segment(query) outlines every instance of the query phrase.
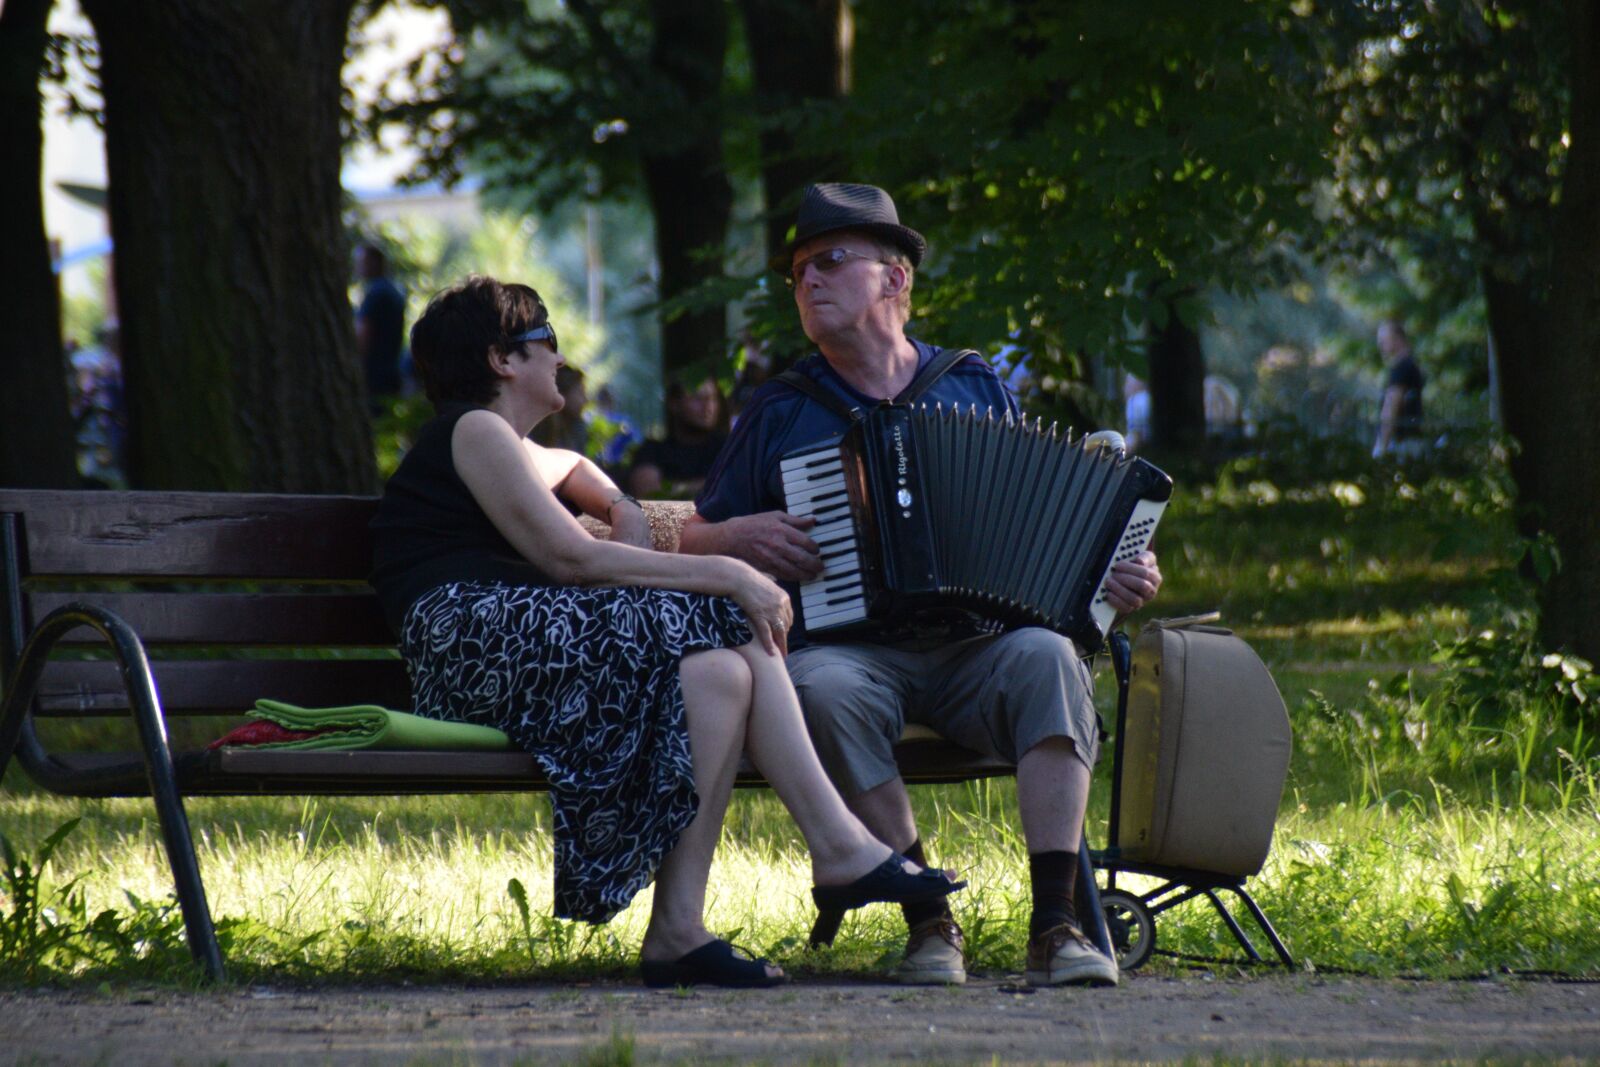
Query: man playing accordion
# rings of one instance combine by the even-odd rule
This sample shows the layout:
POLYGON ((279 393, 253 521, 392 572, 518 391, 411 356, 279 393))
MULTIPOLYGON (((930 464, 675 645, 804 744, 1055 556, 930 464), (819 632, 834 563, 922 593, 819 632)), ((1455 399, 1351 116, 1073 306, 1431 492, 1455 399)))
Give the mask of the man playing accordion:
MULTIPOLYGON (((924 724, 955 743, 1015 763, 1021 822, 1030 857, 1032 905, 1025 975, 1032 985, 1117 984, 1117 967, 1084 936, 1075 905, 1075 887, 1090 777, 1100 746, 1090 676, 1071 639, 1037 626, 996 633, 973 622, 843 643, 812 643, 796 621, 788 663, 818 754, 851 808, 881 840, 919 863, 926 862, 904 782, 894 762, 893 747, 907 722, 924 724)), ((683 552, 732 554, 792 586, 822 572, 818 547, 808 534, 814 520, 787 513, 779 464, 784 456, 843 434, 851 414, 919 388, 921 403, 1015 412, 1015 402, 991 367, 973 352, 964 359, 905 335, 914 273, 927 248, 922 235, 900 223, 889 194, 867 185, 819 184, 806 190, 788 252, 773 264, 791 285, 803 328, 819 350, 793 368, 805 382, 770 380, 753 395, 696 501, 697 513, 682 533, 683 552)), ((911 984, 964 982, 963 936, 944 901, 903 906, 910 936, 896 977, 911 984)), ((1154 554, 1144 552, 1113 566, 1104 595, 1119 612, 1135 611, 1153 598, 1163 581, 1154 554)))

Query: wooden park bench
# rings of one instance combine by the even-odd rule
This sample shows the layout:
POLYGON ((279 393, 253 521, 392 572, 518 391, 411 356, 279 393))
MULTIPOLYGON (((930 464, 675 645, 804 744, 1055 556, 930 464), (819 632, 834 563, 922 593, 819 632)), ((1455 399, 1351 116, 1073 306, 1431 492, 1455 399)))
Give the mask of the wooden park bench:
MULTIPOLYGON (((310 707, 371 704, 409 709, 409 683, 375 596, 366 583, 372 552, 368 526, 377 498, 176 492, 73 492, 0 489, 0 567, 5 613, 0 661, 0 778, 13 756, 37 786, 57 794, 88 797, 153 797, 191 950, 210 979, 225 975, 183 803, 185 795, 395 795, 541 791, 547 784, 528 754, 409 751, 311 751, 202 747, 241 719, 223 723, 191 748, 169 745, 169 721, 180 716, 241 716, 262 696, 310 707), (47 719, 73 719, 73 737, 99 737, 107 745, 92 751, 49 752, 37 727, 47 719)), ((1013 773, 1011 765, 974 754, 924 732, 908 733, 896 753, 908 782, 948 782, 1013 773)), ((647 504, 658 549, 673 550, 689 504, 647 504)), ((763 784, 745 767, 740 785, 763 784)))

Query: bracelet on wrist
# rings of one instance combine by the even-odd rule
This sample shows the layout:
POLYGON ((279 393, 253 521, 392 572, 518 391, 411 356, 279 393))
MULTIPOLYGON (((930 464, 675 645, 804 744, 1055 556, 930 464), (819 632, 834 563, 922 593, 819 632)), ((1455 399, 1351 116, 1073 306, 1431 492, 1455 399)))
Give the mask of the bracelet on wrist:
POLYGON ((627 502, 632 504, 642 512, 642 506, 638 500, 630 494, 624 493, 620 493, 609 502, 607 508, 607 521, 612 522, 612 513, 616 505, 620 503, 627 502))

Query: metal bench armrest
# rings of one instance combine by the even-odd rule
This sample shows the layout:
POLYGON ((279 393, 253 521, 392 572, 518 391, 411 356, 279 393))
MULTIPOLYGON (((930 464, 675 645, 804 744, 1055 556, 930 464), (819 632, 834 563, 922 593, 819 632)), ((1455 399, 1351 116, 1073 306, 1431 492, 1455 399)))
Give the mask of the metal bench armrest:
MULTIPOLYGON (((115 654, 141 741, 152 797, 155 803, 191 947, 196 959, 214 981, 223 979, 225 971, 203 887, 188 822, 177 787, 176 775, 159 699, 143 642, 126 622, 111 611, 75 601, 46 615, 26 641, 0 706, 0 752, 9 755, 18 740, 51 649, 65 635, 83 625, 93 628, 105 639, 115 654)), ((30 770, 49 774, 50 763, 30 770)), ((62 773, 70 773, 64 766, 57 765, 62 773)), ((0 761, 0 776, 6 765, 0 761)))

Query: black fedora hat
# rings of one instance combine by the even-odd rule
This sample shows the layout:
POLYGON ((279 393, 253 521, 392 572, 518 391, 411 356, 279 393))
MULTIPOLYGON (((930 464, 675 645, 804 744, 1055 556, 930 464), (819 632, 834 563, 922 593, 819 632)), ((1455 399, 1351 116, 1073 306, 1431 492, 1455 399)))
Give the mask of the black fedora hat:
POLYGON ((818 183, 806 188, 797 214, 794 236, 770 264, 776 270, 786 274, 790 269, 795 248, 820 235, 841 230, 862 231, 889 242, 905 251, 914 267, 920 264, 928 245, 920 233, 899 223, 897 210, 889 194, 877 186, 845 183, 818 183))

